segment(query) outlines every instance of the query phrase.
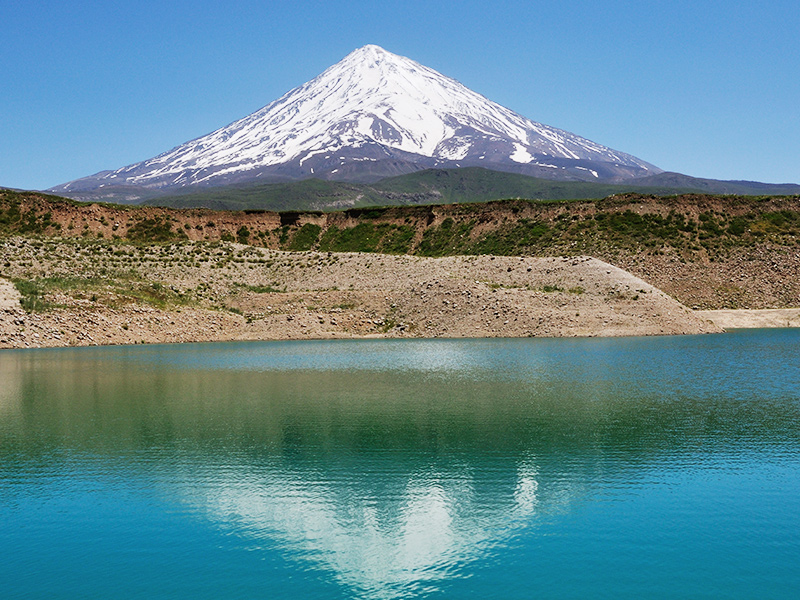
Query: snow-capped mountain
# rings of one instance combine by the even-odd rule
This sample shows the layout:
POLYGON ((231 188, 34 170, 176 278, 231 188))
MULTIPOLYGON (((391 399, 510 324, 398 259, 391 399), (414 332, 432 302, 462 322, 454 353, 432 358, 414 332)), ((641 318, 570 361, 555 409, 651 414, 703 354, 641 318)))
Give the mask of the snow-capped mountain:
POLYGON ((534 122, 477 94, 458 82, 412 60, 390 53, 373 44, 357 49, 322 74, 247 117, 148 160, 112 171, 106 171, 52 188, 54 192, 70 195, 103 187, 128 187, 167 191, 186 186, 211 186, 254 180, 263 182, 314 177, 365 182, 430 167, 478 166, 556 179, 618 180, 657 174, 661 170, 635 157, 611 149, 568 132, 534 122))

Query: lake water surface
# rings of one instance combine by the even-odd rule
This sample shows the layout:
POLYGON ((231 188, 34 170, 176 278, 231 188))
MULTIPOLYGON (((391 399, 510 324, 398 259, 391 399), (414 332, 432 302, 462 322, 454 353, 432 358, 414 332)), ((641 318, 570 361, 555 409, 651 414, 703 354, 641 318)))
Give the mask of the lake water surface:
POLYGON ((0 598, 794 598, 800 588, 800 330, 761 330, 709 336, 564 340, 469 340, 284 342, 0 351, 0 598))

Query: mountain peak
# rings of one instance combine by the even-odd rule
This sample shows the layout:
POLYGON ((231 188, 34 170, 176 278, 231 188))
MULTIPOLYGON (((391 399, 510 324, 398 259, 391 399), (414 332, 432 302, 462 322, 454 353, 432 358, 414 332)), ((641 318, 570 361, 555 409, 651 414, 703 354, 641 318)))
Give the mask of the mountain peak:
POLYGON ((524 118, 428 67, 372 44, 358 48, 315 78, 247 117, 149 160, 52 188, 61 193, 110 186, 140 186, 165 190, 194 185, 218 185, 256 179, 260 181, 314 177, 361 180, 432 167, 479 166, 557 179, 621 179, 659 173, 659 169, 634 157, 610 149, 570 133, 524 118))
POLYGON ((351 52, 349 56, 372 57, 372 58, 379 57, 386 55, 395 56, 387 51, 381 47, 377 45, 371 44, 367 44, 351 52))
POLYGON ((377 45, 371 44, 366 45, 356 49, 349 54, 340 62, 345 63, 351 62, 372 63, 380 63, 386 61, 390 62, 410 60, 392 53, 377 45))

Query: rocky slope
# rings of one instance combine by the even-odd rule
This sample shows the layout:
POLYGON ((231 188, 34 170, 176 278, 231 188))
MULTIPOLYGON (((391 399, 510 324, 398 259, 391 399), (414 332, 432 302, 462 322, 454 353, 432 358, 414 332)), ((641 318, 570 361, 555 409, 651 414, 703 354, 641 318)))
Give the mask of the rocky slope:
POLYGON ((36 195, 0 191, 0 235, 60 236, 103 248, 110 254, 129 244, 202 242, 208 246, 223 240, 246 242, 256 247, 286 250, 359 251, 439 256, 451 254, 546 256, 590 255, 620 267, 649 282, 689 307, 705 309, 759 309, 800 307, 800 197, 771 198, 722 197, 697 195, 668 198, 626 196, 597 201, 543 203, 512 201, 483 204, 351 210, 336 213, 246 212, 144 208, 78 203, 36 195))
POLYGON ((589 257, 555 258, 481 256, 430 258, 353 253, 280 252, 232 243, 218 244, 208 256, 201 243, 116 249, 53 241, 39 242, 15 237, 4 242, 5 276, 18 280, 39 281, 39 288, 25 288, 23 297, 7 283, 0 284, 0 348, 190 341, 337 338, 361 336, 410 337, 455 337, 606 336, 703 333, 720 329, 647 283, 611 265, 589 257), (20 301, 35 309, 31 314, 23 311, 20 301))

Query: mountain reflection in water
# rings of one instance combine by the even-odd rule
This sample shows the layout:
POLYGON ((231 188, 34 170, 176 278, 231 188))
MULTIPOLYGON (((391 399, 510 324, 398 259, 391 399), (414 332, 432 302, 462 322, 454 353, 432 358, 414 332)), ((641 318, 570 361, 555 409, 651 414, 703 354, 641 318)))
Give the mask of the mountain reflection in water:
MULTIPOLYGON (((795 374, 799 372, 798 335, 785 332, 764 340, 746 335, 616 340, 500 340, 230 344, 169 347, 91 349, 3 353, 0 366, 0 498, 8 502, 0 516, 12 519, 40 499, 65 494, 69 478, 103 483, 109 491, 132 486, 190 519, 201 519, 220 532, 231 549, 281 555, 303 572, 327 573, 347 591, 374 598, 411 596, 438 592, 446 582, 474 576, 475 570, 519 549, 537 531, 606 496, 707 469, 735 470, 759 461, 775 464, 795 463, 800 445, 800 399, 795 374)), ((0 547, 18 541, 10 533, 0 539, 0 547)), ((71 508, 74 518, 91 509, 71 508)))

